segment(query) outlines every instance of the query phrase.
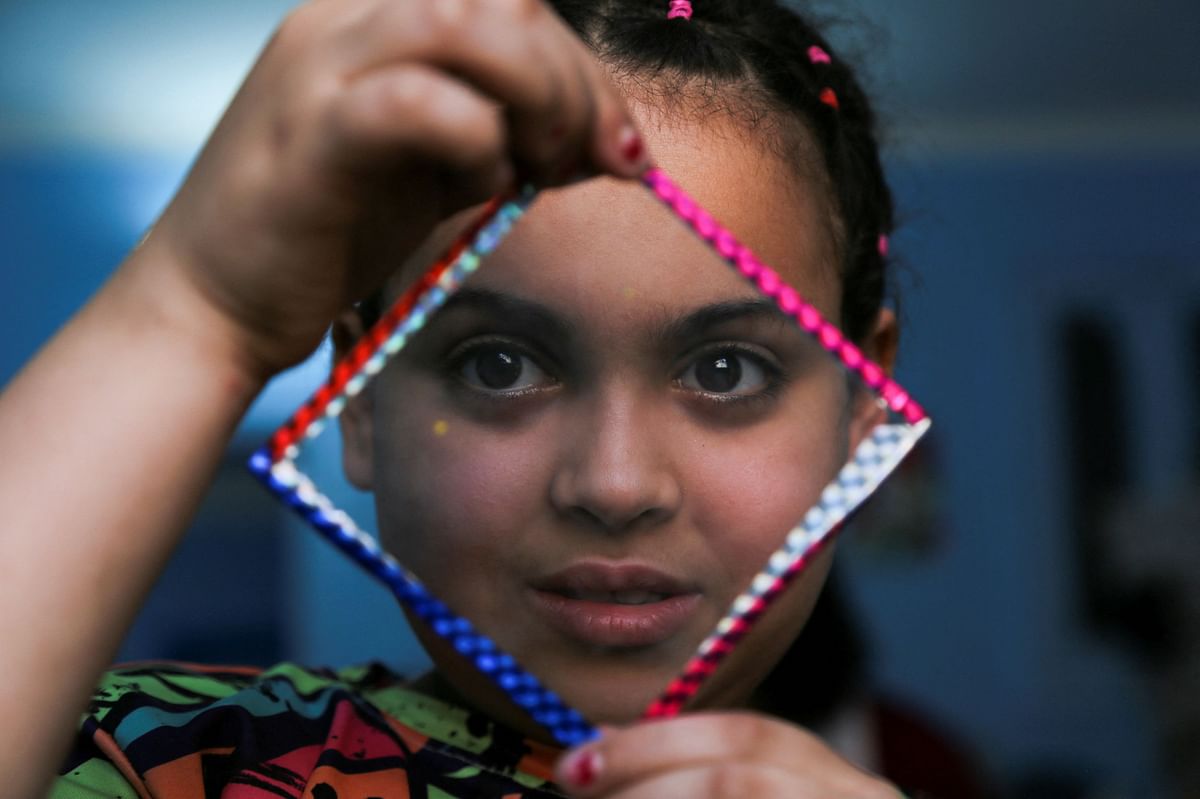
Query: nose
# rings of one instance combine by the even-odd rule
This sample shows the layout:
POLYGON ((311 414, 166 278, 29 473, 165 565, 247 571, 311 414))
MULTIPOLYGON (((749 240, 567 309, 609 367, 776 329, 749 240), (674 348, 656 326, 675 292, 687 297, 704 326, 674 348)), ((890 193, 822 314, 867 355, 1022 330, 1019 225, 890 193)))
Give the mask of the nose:
POLYGON ((661 420, 656 420, 650 401, 640 402, 634 392, 615 390, 580 402, 583 407, 574 419, 551 484, 551 502, 559 513, 590 528, 612 533, 624 532, 655 526, 678 514, 683 494, 668 448, 662 445, 669 439, 661 420))

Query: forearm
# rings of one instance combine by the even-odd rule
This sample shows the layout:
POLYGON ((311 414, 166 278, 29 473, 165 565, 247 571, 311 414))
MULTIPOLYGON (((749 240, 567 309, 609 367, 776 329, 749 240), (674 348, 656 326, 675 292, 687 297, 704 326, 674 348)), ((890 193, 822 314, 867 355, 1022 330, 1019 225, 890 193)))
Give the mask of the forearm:
POLYGON ((173 271, 153 268, 153 253, 136 253, 95 297, 0 394, 0 509, 0 642, 0 715, 9 731, 0 759, 12 796, 35 796, 56 766, 99 672, 108 664, 138 608, 184 530, 241 415, 261 384, 238 359, 235 339, 217 314, 169 284, 173 271))

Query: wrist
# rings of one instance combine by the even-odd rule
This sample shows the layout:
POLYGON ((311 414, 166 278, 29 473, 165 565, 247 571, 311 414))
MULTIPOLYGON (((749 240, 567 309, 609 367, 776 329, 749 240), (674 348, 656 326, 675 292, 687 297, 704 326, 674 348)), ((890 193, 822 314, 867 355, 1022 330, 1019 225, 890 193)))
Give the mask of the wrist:
POLYGON ((232 394, 248 404, 279 369, 257 355, 254 334, 217 304, 190 276, 178 256, 151 233, 126 259, 111 282, 112 301, 119 307, 120 317, 136 338, 151 336, 179 352, 180 356, 217 375, 232 394))

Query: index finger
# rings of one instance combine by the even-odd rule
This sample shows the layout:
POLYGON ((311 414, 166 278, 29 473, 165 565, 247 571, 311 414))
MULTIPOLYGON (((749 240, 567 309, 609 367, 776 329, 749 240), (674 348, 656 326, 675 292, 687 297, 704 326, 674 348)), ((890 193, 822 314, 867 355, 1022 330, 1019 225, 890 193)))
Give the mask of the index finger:
POLYGON ((559 183, 575 168, 627 177, 639 176, 647 164, 640 137, 616 87, 580 39, 542 0, 456 0, 447 3, 383 2, 344 33, 345 49, 353 51, 346 68, 359 73, 405 60, 437 66, 471 85, 503 107, 508 123, 508 148, 517 160, 540 178, 559 183))
POLYGON ((601 739, 571 751, 556 765, 556 779, 582 797, 606 795, 669 772, 725 763, 749 764, 802 773, 820 773, 834 785, 845 780, 847 787, 873 785, 874 780, 839 757, 814 735, 801 729, 766 717, 745 713, 710 713, 685 716, 665 721, 645 722, 629 728, 607 731, 601 739))

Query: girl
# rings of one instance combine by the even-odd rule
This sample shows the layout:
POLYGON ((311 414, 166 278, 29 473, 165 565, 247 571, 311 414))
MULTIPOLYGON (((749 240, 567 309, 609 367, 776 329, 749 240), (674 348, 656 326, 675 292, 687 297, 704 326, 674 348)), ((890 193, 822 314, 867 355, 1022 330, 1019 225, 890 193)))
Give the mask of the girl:
POLYGON ((705 687, 695 715, 657 724, 631 724, 691 653, 875 419, 831 363, 733 274, 688 271, 703 248, 678 226, 665 226, 644 189, 631 182, 654 159, 881 364, 893 362, 896 320, 881 304, 890 197, 880 171, 869 108, 854 79, 805 20, 765 0, 574 3, 519 0, 314 0, 292 14, 273 38, 161 220, 97 296, 10 385, 0 401, 1 501, 16 515, 4 540, 4 687, 0 708, 12 730, 3 761, 17 796, 36 796, 55 769, 84 700, 180 534, 238 418, 269 377, 306 356, 338 314, 368 295, 359 312, 341 314, 334 336, 344 344, 458 231, 476 204, 522 177, 552 188, 591 174, 600 177, 545 195, 492 261, 343 415, 347 476, 375 493, 383 542, 445 599, 591 719, 610 725, 601 739, 566 754, 418 624, 436 671, 410 687, 379 671, 332 674, 284 666, 266 673, 177 667, 116 672, 95 696, 53 795, 306 796, 896 796, 896 789, 844 762, 804 729, 753 711, 772 708, 755 690, 801 628, 829 565, 825 556, 812 566, 705 687))

